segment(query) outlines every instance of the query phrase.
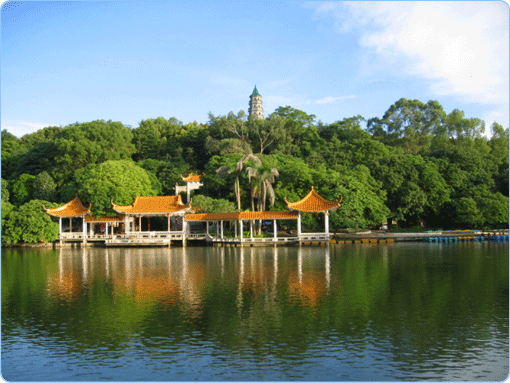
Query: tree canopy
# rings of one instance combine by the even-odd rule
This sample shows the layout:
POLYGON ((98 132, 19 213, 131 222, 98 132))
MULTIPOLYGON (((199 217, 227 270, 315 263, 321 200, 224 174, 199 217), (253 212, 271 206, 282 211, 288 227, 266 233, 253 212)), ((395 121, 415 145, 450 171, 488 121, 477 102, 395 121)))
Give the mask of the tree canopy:
MULTIPOLYGON (((404 226, 417 224, 445 228, 508 226, 509 168, 509 130, 496 122, 491 126, 489 134, 485 132, 485 123, 477 118, 467 118, 459 108, 447 113, 439 102, 432 100, 426 102, 402 98, 389 107, 385 114, 367 119, 359 115, 343 117, 329 124, 316 120, 316 116, 290 106, 280 106, 264 120, 249 118, 244 111, 218 116, 210 113, 207 124, 184 123, 176 118, 159 117, 142 120, 136 128, 130 128, 119 122, 100 120, 73 124, 63 127, 50 126, 19 138, 2 130, 2 228, 10 242, 39 240, 52 237, 48 234, 24 238, 18 228, 24 224, 20 215, 32 201, 66 203, 77 193, 85 204, 91 203, 94 215, 112 215, 111 199, 117 204, 129 205, 137 195, 172 195, 177 182, 190 172, 201 174, 204 185, 192 199, 202 211, 243 210, 286 209, 285 198, 295 201, 304 197, 313 185, 325 199, 335 200, 343 197, 342 207, 330 215, 332 229, 377 226, 391 218, 404 226)), ((305 225, 314 229, 322 225, 320 216, 309 216, 305 225)), ((52 223, 41 211, 36 209, 41 215, 30 214, 31 219, 46 218, 40 222, 52 223)))

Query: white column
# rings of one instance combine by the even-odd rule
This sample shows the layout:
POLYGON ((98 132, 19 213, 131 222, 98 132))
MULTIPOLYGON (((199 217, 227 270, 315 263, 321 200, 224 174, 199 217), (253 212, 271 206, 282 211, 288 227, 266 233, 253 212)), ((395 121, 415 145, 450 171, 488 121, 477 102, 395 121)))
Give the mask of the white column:
POLYGON ((298 213, 297 229, 298 237, 302 236, 301 235, 301 212, 298 213))
POLYGON ((62 229, 62 217, 59 217, 59 238, 61 237, 62 229))
POLYGON ((253 220, 250 220, 250 238, 253 239, 253 220))
POLYGON ((224 235, 223 220, 221 220, 220 233, 221 239, 223 239, 224 235))
POLYGON ((171 230, 170 215, 168 215, 167 218, 167 227, 169 228, 166 230, 170 232, 171 230))
POLYGON ((237 223, 239 222, 235 222, 235 236, 236 240, 238 236, 238 227, 237 223))
POLYGON ((107 222, 105 224, 105 235, 108 236, 108 226, 109 226, 107 222))
POLYGON ((125 215, 124 218, 125 230, 125 234, 129 234, 130 229, 129 224, 130 226, 130 223, 128 219, 128 215, 125 215))
POLYGON ((86 238, 87 238, 86 224, 85 217, 81 218, 83 219, 82 224, 82 230, 84 240, 86 238))
POLYGON ((70 225, 69 232, 72 232, 72 217, 70 217, 69 220, 70 221, 70 225))
POLYGON ((139 232, 143 231, 140 229, 142 229, 141 222, 141 216, 139 216, 139 232))
POLYGON ((329 211, 326 211, 325 214, 325 231, 326 235, 330 236, 329 235, 329 211))
POLYGON ((209 235, 209 221, 206 221, 206 234, 209 235))
POLYGON ((240 222, 240 237, 242 243, 243 240, 243 220, 238 221, 240 222))
POLYGON ((277 222, 275 218, 273 221, 274 241, 277 241, 277 222))

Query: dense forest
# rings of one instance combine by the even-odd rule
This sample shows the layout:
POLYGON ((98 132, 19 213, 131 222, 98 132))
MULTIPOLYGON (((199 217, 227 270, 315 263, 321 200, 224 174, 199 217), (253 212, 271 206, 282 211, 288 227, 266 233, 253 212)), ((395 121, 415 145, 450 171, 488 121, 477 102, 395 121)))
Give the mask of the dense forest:
MULTIPOLYGON (((176 183, 191 172, 202 175, 203 188, 194 192, 193 205, 198 211, 207 212, 242 210, 286 210, 285 198, 294 202, 304 197, 313 186, 320 195, 331 200, 343 198, 342 207, 331 214, 330 223, 333 230, 378 226, 389 218, 404 227, 418 226, 447 229, 509 226, 509 130, 494 122, 486 136, 484 122, 476 118, 466 118, 463 111, 456 109, 447 114, 438 102, 400 99, 387 110, 382 118, 351 117, 328 124, 317 121, 315 116, 289 106, 279 108, 264 120, 250 118, 242 111, 222 116, 209 115, 208 124, 184 123, 175 118, 144 119, 135 129, 118 122, 100 120, 59 127, 48 127, 19 138, 5 130, 1 131, 2 179, 2 244, 56 240, 58 226, 43 210, 42 205, 54 207, 69 201, 77 194, 95 215, 114 215, 110 201, 120 205, 131 205, 136 195, 173 195, 176 183)), ((321 227, 322 215, 305 215, 303 223, 308 228, 321 227)))

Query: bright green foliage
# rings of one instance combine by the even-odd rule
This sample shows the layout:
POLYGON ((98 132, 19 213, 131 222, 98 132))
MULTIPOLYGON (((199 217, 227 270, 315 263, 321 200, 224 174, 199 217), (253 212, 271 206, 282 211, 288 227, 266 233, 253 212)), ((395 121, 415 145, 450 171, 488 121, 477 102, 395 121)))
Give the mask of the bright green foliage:
POLYGON ((19 206, 27 202, 32 198, 33 194, 33 187, 34 181, 36 177, 32 175, 26 174, 22 174, 12 185, 11 191, 12 195, 11 200, 15 205, 19 206))
POLYGON ((43 210, 43 204, 48 208, 53 208, 59 206, 57 204, 42 200, 34 199, 18 208, 13 208, 5 218, 5 224, 2 225, 2 243, 9 245, 20 242, 29 243, 35 243, 55 241, 58 237, 58 223, 53 221, 51 217, 43 210))
POLYGON ((56 185, 52 177, 45 171, 38 174, 35 178, 33 184, 33 198, 40 199, 50 201, 54 201, 56 192, 56 185))
POLYGON ((157 194, 172 195, 175 191, 175 184, 179 182, 182 183, 182 179, 181 176, 187 176, 190 172, 190 167, 182 158, 178 161, 163 161, 151 158, 139 161, 136 164, 146 170, 151 178, 154 190, 156 190, 157 194), (157 180, 152 179, 154 174, 156 176, 157 180))
MULTIPOLYGON (((94 121, 62 127, 48 127, 19 139, 6 131, 2 131, 2 170, 5 211, 10 209, 7 201, 19 206, 32 198, 68 202, 77 192, 85 203, 92 202, 94 214, 112 214, 110 199, 119 204, 131 204, 135 195, 174 194, 175 184, 192 171, 202 175, 203 187, 194 192, 194 201, 199 195, 234 202, 238 210, 266 208, 264 201, 271 202, 274 190, 274 210, 286 210, 285 196, 292 202, 303 198, 313 185, 324 198, 333 200, 343 197, 342 206, 329 217, 332 228, 378 226, 387 218, 396 219, 405 226, 422 223, 434 227, 453 228, 475 226, 499 226, 508 222, 509 170, 509 130, 496 123, 492 124, 490 140, 484 136, 485 123, 478 118, 466 118, 464 112, 455 108, 448 116, 438 102, 400 99, 388 108, 383 118, 370 118, 365 129, 363 116, 347 117, 330 124, 316 121, 316 116, 288 106, 278 108, 268 117, 262 120, 250 118, 242 111, 216 117, 211 113, 208 124, 184 123, 173 117, 143 120, 137 128, 131 129, 113 121, 94 121), (9 197, 4 193, 7 181, 9 197)), ((306 214, 302 223, 309 229, 321 229, 325 223, 323 214, 306 214)))
POLYGON ((18 138, 4 129, 1 132, 1 165, 2 177, 7 179, 11 179, 17 164, 17 154, 22 150, 22 146, 20 143, 18 138))
POLYGON ((10 203, 10 202, 2 200, 1 211, 1 222, 2 228, 4 228, 7 221, 6 222, 6 218, 11 211, 16 207, 10 203))
POLYGON ((331 220, 332 228, 365 228, 376 225, 377 226, 384 222, 390 214, 390 210, 385 206, 386 198, 386 193, 382 188, 382 184, 374 179, 371 175, 369 169, 363 165, 359 165, 344 175, 340 175, 341 181, 338 191, 343 198, 341 207, 335 211, 331 213, 331 220))
POLYGON ((293 121, 302 126, 306 128, 310 128, 315 126, 315 122, 316 116, 312 114, 310 115, 301 110, 295 109, 290 106, 283 107, 281 106, 275 110, 274 114, 278 115, 283 118, 287 121, 293 121))
POLYGON ((482 227, 484 220, 482 214, 478 208, 476 202, 471 198, 467 198, 463 197, 456 201, 454 203, 456 218, 455 220, 458 225, 465 227, 482 227))
POLYGON ((440 213, 442 207, 450 198, 450 189, 439 171, 439 166, 430 161, 426 161, 420 155, 404 154, 398 152, 389 157, 378 160, 372 166, 374 177, 381 182, 388 195, 388 206, 392 213, 392 217, 397 220, 418 221, 433 219, 440 213))
POLYGON ((61 132, 65 128, 53 126, 49 126, 51 127, 46 127, 37 131, 33 133, 27 134, 20 138, 20 142, 25 148, 30 149, 36 146, 42 142, 48 142, 54 140, 61 132))
POLYGON ((5 129, 1 131, 1 156, 2 162, 9 158, 10 156, 21 148, 21 144, 19 139, 5 129))
POLYGON ((10 194, 8 189, 9 185, 8 181, 2 178, 1 181, 1 199, 2 203, 10 201, 9 200, 10 194))
POLYGON ((416 154, 429 148, 434 133, 440 132, 444 131, 444 125, 447 117, 441 105, 436 101, 429 101, 426 105, 418 100, 409 100, 402 98, 395 103, 387 110, 382 119, 376 118, 368 120, 368 126, 373 135, 378 138, 384 143, 389 145, 402 147, 406 153, 411 153, 416 154))
POLYGON ((132 142, 133 136, 131 130, 119 122, 99 120, 80 124, 75 124, 65 127, 55 140, 57 155, 57 163, 59 167, 59 171, 63 176, 63 180, 67 177, 71 178, 75 170, 83 168, 91 164, 99 164, 108 160, 116 160, 129 159, 134 150, 132 142))
POLYGON ((107 161, 99 165, 89 165, 87 168, 77 171, 75 176, 78 189, 78 194, 84 203, 92 203, 91 211, 95 215, 113 215, 111 200, 118 205, 130 205, 134 200, 136 196, 149 196, 156 195, 156 191, 152 185, 151 180, 147 172, 130 160, 121 160, 117 161, 107 161))
POLYGON ((472 139, 481 137, 485 130, 485 125, 483 121, 477 118, 465 118, 464 112, 458 109, 454 109, 447 117, 447 131, 448 135, 452 138, 461 139, 470 138, 472 139))
POLYGON ((196 213, 220 213, 235 212, 237 211, 234 203, 225 199, 217 199, 209 197, 202 195, 198 195, 193 198, 192 204, 196 213))
POLYGON ((502 224, 509 225, 509 198, 505 196, 498 192, 494 194, 488 193, 484 196, 478 199, 478 203, 479 209, 482 214, 484 218, 484 224, 489 225, 498 225, 502 224))
POLYGON ((488 144, 491 148, 490 155, 498 168, 497 172, 494 177, 497 189, 499 191, 504 195, 508 197, 509 195, 509 129, 504 129, 501 125, 494 123, 491 128, 492 132, 492 136, 488 144))

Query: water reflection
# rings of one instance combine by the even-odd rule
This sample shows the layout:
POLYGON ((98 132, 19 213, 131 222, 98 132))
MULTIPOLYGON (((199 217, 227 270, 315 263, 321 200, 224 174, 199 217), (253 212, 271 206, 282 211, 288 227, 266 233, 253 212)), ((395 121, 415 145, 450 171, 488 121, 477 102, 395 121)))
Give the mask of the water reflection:
MULTIPOLYGON (((142 362, 163 373, 147 380, 212 379, 293 379, 318 380, 431 379, 491 380, 508 373, 508 245, 482 244, 444 246, 436 244, 403 244, 396 246, 362 246, 235 248, 231 247, 131 249, 62 249, 48 252, 10 250, 2 253, 2 360, 11 372, 19 344, 46 348, 33 353, 54 362, 51 355, 57 355, 69 365, 86 363, 92 374, 90 380, 118 378, 109 366, 119 365, 119 358, 130 362, 121 364, 130 374, 125 379, 145 379, 137 370, 142 362), (204 363, 204 375, 196 375, 196 363, 204 363), (230 365, 230 373, 220 367, 230 365)), ((34 380, 34 376, 24 375, 25 380, 34 380)), ((78 378, 63 376, 66 380, 78 378)))
POLYGON ((217 281, 237 275, 237 296, 238 306, 243 304, 243 292, 262 289, 276 291, 279 279, 279 264, 285 264, 280 273, 284 275, 281 282, 286 284, 293 295, 300 298, 304 304, 315 305, 320 298, 328 292, 331 282, 330 247, 318 248, 297 247, 297 261, 288 259, 289 249, 275 247, 266 249, 246 248, 235 249, 222 247, 206 249, 205 255, 199 256, 195 248, 178 248, 150 249, 95 249, 87 248, 80 250, 60 249, 58 253, 58 273, 49 274, 47 282, 47 290, 54 298, 72 301, 80 297, 86 290, 94 287, 94 283, 103 283, 103 278, 111 286, 114 296, 131 294, 137 302, 157 301, 169 303, 181 301, 190 306, 190 310, 199 310, 204 298, 207 276, 217 281), (77 257, 77 251, 81 251, 81 256, 77 257))

